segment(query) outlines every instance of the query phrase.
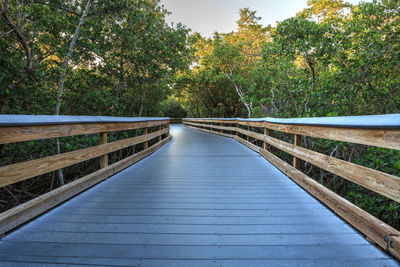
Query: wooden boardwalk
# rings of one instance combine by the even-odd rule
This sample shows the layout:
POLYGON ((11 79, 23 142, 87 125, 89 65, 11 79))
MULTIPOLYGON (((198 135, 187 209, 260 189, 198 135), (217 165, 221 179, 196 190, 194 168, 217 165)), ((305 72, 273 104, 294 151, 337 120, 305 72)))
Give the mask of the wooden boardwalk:
POLYGON ((65 203, 8 235, 0 241, 0 266, 96 265, 135 266, 399 266, 397 261, 366 241, 364 237, 298 186, 258 154, 232 139, 210 134, 180 126, 171 126, 173 140, 152 155, 65 203))

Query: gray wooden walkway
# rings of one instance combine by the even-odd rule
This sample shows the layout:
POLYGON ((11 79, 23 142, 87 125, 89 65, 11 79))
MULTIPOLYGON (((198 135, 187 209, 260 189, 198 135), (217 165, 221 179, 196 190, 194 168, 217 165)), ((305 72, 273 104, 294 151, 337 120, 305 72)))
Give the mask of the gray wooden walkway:
POLYGON ((159 266, 398 266, 397 262, 368 242, 353 229, 256 153, 234 140, 179 126, 172 126, 173 140, 151 156, 49 212, 10 234, 0 241, 0 265, 5 266, 82 265, 159 266))

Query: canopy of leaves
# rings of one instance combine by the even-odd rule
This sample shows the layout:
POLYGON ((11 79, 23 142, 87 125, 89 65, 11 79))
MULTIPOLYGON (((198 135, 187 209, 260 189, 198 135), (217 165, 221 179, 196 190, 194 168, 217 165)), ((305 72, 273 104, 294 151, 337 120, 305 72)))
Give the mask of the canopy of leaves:
MULTIPOLYGON (((193 55, 191 70, 177 74, 174 89, 175 96, 181 99, 190 117, 303 117, 400 113, 400 1, 381 0, 352 6, 340 0, 309 0, 309 7, 293 17, 280 22, 274 27, 262 27, 255 12, 248 9, 241 9, 237 31, 225 34, 215 33, 212 38, 204 38, 197 34, 191 37, 191 47, 193 55)), ((306 162, 302 167, 305 173, 372 214, 397 228, 400 227, 400 205, 362 187, 314 167, 306 162)), ((304 136, 303 146, 330 155, 399 176, 399 151, 385 150, 324 140, 314 140, 304 136)), ((293 158, 272 148, 271 151, 283 159, 292 162, 293 158)), ((293 142, 293 137, 271 132, 286 141, 293 142)))
POLYGON ((296 16, 280 22, 275 28, 261 26, 255 12, 248 9, 241 9, 237 31, 225 34, 215 33, 214 38, 205 39, 198 35, 193 36, 191 45, 194 55, 191 71, 176 76, 178 81, 175 93, 184 101, 189 114, 202 117, 217 116, 232 117, 245 116, 249 108, 253 117, 267 116, 290 117, 381 114, 400 112, 400 24, 400 1, 382 0, 352 6, 340 0, 308 0, 309 7, 296 16))
MULTIPOLYGON (((78 38, 67 75, 60 114, 134 116, 150 116, 159 112, 157 105, 171 94, 170 85, 177 71, 185 70, 189 67, 187 40, 188 29, 179 24, 174 27, 165 23, 165 16, 169 13, 160 5, 158 0, 123 0, 119 1, 93 1, 78 38)), ((33 71, 15 89, 11 85, 26 73, 27 56, 15 31, 5 23, 0 23, 0 46, 2 52, 0 56, 0 112, 16 114, 52 114, 55 107, 57 84, 68 48, 86 2, 85 0, 73 1, 24 1, 14 0, 9 3, 8 16, 24 36, 32 58, 33 71)))

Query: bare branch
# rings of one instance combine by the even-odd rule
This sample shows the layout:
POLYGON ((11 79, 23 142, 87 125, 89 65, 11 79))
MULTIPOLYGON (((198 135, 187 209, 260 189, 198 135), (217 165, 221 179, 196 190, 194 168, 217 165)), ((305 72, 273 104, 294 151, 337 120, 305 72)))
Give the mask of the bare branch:
POLYGON ((246 108, 248 112, 248 118, 252 117, 251 116, 252 107, 252 103, 247 103, 245 100, 243 91, 239 88, 235 82, 234 83, 231 77, 232 77, 232 73, 231 69, 229 74, 225 73, 224 74, 232 83, 233 84, 238 95, 241 101, 242 101, 246 108))
POLYGON ((80 16, 82 15, 72 10, 70 10, 66 8, 58 6, 52 5, 51 5, 48 3, 40 1, 35 0, 34 2, 37 4, 43 5, 57 10, 60 11, 71 14, 76 16, 80 16))
MULTIPOLYGON (((70 46, 64 62, 63 71, 60 78, 58 87, 58 91, 56 103, 56 108, 55 115, 59 115, 60 112, 61 100, 65 78, 68 68, 69 61, 71 57, 81 28, 83 24, 84 20, 87 15, 90 6, 91 0, 88 0, 88 1, 79 22, 74 34, 73 38, 72 38, 70 46)), ((64 185, 64 178, 63 174, 62 169, 59 169, 58 172, 60 185, 64 185)), ((58 137, 56 146, 57 150, 57 154, 61 154, 60 147, 60 143, 58 137)))
POLYGON ((10 31, 3 33, 0 34, 0 37, 3 36, 7 35, 14 31, 14 29, 11 29, 10 31))
POLYGON ((19 199, 18 199, 14 193, 6 186, 7 187, 3 187, 4 190, 8 193, 9 193, 12 198, 13 198, 17 205, 21 204, 20 203, 19 199))
POLYGON ((68 67, 69 61, 72 55, 73 49, 74 51, 75 44, 78 38, 79 33, 82 26, 85 18, 88 12, 90 6, 91 0, 88 0, 87 4, 78 24, 78 26, 75 32, 73 37, 66 57, 64 62, 63 71, 61 75, 58 87, 58 92, 56 106, 56 110, 55 115, 59 115, 60 111, 61 99, 62 96, 66 73, 68 69, 68 67))
POLYGON ((16 88, 21 82, 31 74, 34 72, 32 61, 31 51, 27 41, 25 37, 22 32, 15 23, 13 23, 9 17, 8 13, 9 9, 9 4, 8 0, 3 0, 2 9, 1 15, 3 20, 15 33, 19 42, 20 42, 25 52, 26 59, 27 63, 25 69, 25 73, 21 74, 19 78, 11 83, 9 87, 12 89, 16 88))

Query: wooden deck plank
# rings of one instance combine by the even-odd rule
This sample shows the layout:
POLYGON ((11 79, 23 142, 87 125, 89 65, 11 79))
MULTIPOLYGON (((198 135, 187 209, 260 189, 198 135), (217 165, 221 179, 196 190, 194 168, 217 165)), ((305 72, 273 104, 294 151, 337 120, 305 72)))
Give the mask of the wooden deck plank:
MULTIPOLYGON (((151 244, 168 245, 172 246, 181 245, 211 246, 215 244, 229 246, 240 245, 246 242, 251 242, 252 245, 259 246, 263 246, 274 245, 279 246, 302 245, 312 243, 316 245, 365 245, 367 241, 355 233, 351 234, 326 233, 309 235, 311 234, 268 234, 246 235, 242 234, 232 235, 222 234, 218 235, 212 234, 182 234, 178 235, 173 233, 162 233, 158 234, 148 233, 97 233, 51 232, 45 232, 29 231, 27 236, 16 236, 14 241, 45 242, 53 243, 63 239, 65 243, 89 243, 98 244, 102 243, 107 244, 151 244), (335 235, 334 241, 331 240, 333 235, 335 235)), ((318 227, 318 225, 313 226, 318 227)))
POLYGON ((319 266, 332 267, 349 267, 360 266, 365 267, 388 266, 393 264, 392 260, 377 258, 379 259, 300 259, 267 259, 245 260, 242 259, 228 260, 213 259, 209 260, 196 259, 188 260, 175 259, 171 260, 161 259, 163 260, 153 259, 131 259, 98 257, 94 258, 84 257, 58 257, 22 256, 12 257, 8 255, 0 255, 3 257, 14 261, 12 262, 3 262, 4 266, 51 266, 77 266, 142 266, 163 267, 167 266, 182 267, 202 267, 206 266, 219 267, 223 266, 236 267, 240 267, 244 266, 251 267, 260 267, 271 266, 290 267, 294 266, 311 267, 319 266))
POLYGON ((152 244, 142 245, 106 244, 68 243, 32 242, 24 241, 24 245, 15 250, 11 245, 20 245, 20 242, 1 242, 0 253, 10 254, 40 256, 84 257, 99 257, 97 256, 120 258, 143 259, 181 259, 185 260, 200 259, 212 259, 216 258, 225 260, 234 259, 250 260, 259 259, 302 259, 306 258, 311 259, 353 259, 355 253, 359 259, 367 259, 381 258, 370 254, 374 254, 374 247, 368 244, 364 245, 346 245, 336 246, 334 250, 330 245, 325 246, 315 245, 263 246, 250 245, 224 246, 219 245, 205 246, 191 246, 187 245, 171 246, 152 245, 152 244))
POLYGON ((31 266, 43 264, 91 265, 168 266, 242 266, 398 266, 398 262, 368 242, 357 232, 260 156, 234 140, 179 126, 171 126, 171 132, 174 138, 171 142, 149 157, 43 215, 5 237, 0 243, 0 263, 5 266, 31 266))

